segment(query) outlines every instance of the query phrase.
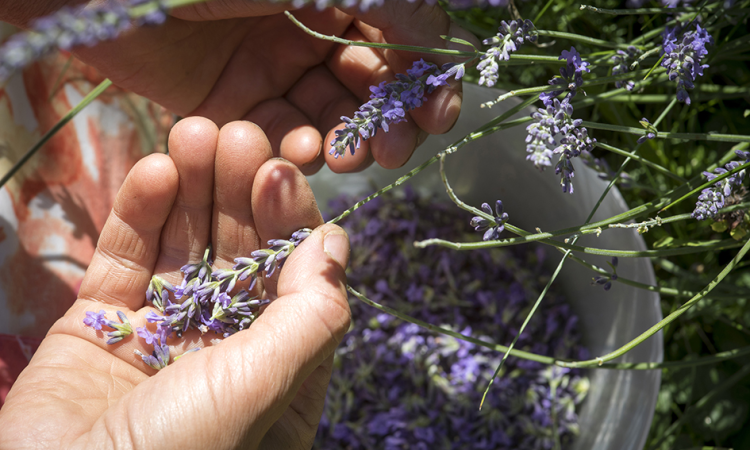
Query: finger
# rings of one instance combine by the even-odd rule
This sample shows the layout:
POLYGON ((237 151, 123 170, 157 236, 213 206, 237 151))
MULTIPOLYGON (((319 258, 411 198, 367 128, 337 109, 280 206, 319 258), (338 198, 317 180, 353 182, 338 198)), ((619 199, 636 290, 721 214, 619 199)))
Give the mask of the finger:
MULTIPOLYGON (((242 117, 263 101, 283 96, 308 69, 322 62, 332 46, 331 42, 313 38, 296 26, 283 15, 277 15, 246 19, 246 33, 243 39, 233 50, 232 55, 210 93, 202 104, 189 115, 212 117, 219 125, 242 117), (257 44, 263 42, 262 47, 257 44)), ((300 12, 300 20, 308 18, 326 34, 337 34, 344 30, 350 21, 348 16, 332 8, 321 12, 313 11, 300 12)))
POLYGON ((266 134, 271 144, 273 156, 280 156, 296 165, 305 174, 312 174, 318 171, 324 162, 322 158, 322 139, 321 134, 305 115, 287 100, 283 98, 276 98, 261 103, 251 110, 243 119, 257 124, 266 134))
MULTIPOLYGON (((95 424, 89 437, 90 441, 112 441, 123 447, 128 443, 167 442, 174 448, 218 447, 227 448, 255 448, 272 425, 284 414, 304 383, 312 377, 319 390, 326 381, 326 370, 319 377, 317 370, 333 352, 349 326, 350 316, 345 290, 344 266, 348 257, 348 242, 341 229, 333 225, 327 225, 316 230, 292 254, 288 263, 292 270, 309 284, 300 291, 294 282, 282 290, 293 292, 276 300, 248 330, 233 335, 220 344, 187 356, 162 370, 158 375, 140 384, 118 402, 95 424)), ((298 434, 300 439, 314 437, 311 423, 306 430, 287 430, 291 435, 298 434)), ((309 405, 310 410, 320 410, 322 405, 309 405)))
MULTIPOLYGON (((252 206, 256 228, 263 245, 270 239, 289 239, 292 233, 302 228, 314 228, 322 224, 323 220, 311 189, 306 179, 294 165, 281 159, 272 159, 265 163, 260 169, 256 175, 252 190, 252 206)), ((266 290, 270 298, 276 298, 276 282, 279 270, 272 277, 264 279, 266 290)))
POLYGON ((175 125, 170 133, 169 144, 170 155, 179 174, 179 188, 175 203, 164 227, 158 260, 155 269, 155 273, 163 276, 168 282, 179 284, 181 277, 178 269, 189 262, 195 262, 201 259, 209 243, 213 202, 214 162, 219 131, 215 124, 208 119, 195 117, 182 120, 175 125))
MULTIPOLYGON (((352 116, 362 102, 353 92, 336 80, 328 69, 324 66, 317 66, 306 73, 287 95, 289 102, 301 110, 307 117, 311 119, 314 126, 323 133, 327 133, 341 123, 341 116, 352 116)), ((335 158, 329 154, 330 142, 334 139, 329 135, 323 143, 323 156, 325 161, 334 172, 352 172, 367 167, 371 161, 368 157, 369 151, 369 144, 364 141, 362 147, 353 154, 347 153, 346 158, 335 158)))
POLYGON ((117 195, 113 209, 102 231, 92 261, 81 285, 78 297, 134 310, 140 308, 144 304, 146 290, 159 252, 161 234, 177 195, 179 181, 178 173, 173 161, 165 155, 151 155, 138 162, 130 172, 117 195))
POLYGON ((260 167, 272 156, 271 145, 262 130, 255 124, 243 121, 228 123, 219 132, 215 166, 215 182, 213 207, 212 246, 214 250, 216 268, 226 268, 232 266, 236 257, 249 256, 251 252, 258 249, 261 243, 257 233, 251 205, 253 183, 260 167))
MULTIPOLYGON (((369 86, 376 86, 383 81, 388 82, 395 81, 395 75, 388 66, 387 62, 377 50, 370 48, 347 46, 342 46, 337 49, 327 63, 332 73, 338 77, 344 86, 360 98, 361 103, 368 100, 371 92, 369 86)), ((407 114, 406 120, 390 127, 388 133, 380 129, 376 135, 367 141, 368 147, 374 158, 380 165, 386 168, 397 168, 406 163, 416 147, 420 134, 420 130, 407 114)), ((348 164, 346 172, 362 165, 361 161, 337 162, 335 156, 326 156, 326 161, 334 171, 345 171, 335 169, 348 164)), ((346 33, 345 38, 357 41, 365 41, 364 36, 357 30, 353 28, 346 33)), ((352 118, 359 105, 342 115, 352 118)), ((326 152, 328 154, 333 135, 329 135, 330 139, 326 139, 326 152)), ((350 156, 346 154, 346 158, 337 158, 344 160, 350 156)))

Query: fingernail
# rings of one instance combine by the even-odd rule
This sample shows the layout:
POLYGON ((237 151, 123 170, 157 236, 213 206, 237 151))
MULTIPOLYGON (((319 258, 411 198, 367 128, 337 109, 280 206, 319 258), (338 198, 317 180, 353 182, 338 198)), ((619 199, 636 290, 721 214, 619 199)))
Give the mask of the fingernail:
POLYGON ((330 256, 344 269, 347 267, 349 256, 349 241, 348 237, 344 232, 335 231, 328 234, 324 237, 324 251, 330 256))

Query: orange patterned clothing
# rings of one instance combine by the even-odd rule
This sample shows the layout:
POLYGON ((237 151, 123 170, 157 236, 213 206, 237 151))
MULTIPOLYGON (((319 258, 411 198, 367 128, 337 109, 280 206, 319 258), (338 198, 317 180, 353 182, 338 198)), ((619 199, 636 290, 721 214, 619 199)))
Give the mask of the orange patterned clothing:
MULTIPOLYGON (((50 327, 72 304, 118 190, 131 167, 146 154, 164 149, 172 117, 160 107, 136 95, 111 87, 56 134, 0 191, 0 406, 11 384, 50 327)), ((104 79, 96 71, 61 52, 30 66, 0 87, 0 175, 6 174, 33 144, 104 79)), ((9 26, 0 23, 0 41, 9 34, 9 26)))

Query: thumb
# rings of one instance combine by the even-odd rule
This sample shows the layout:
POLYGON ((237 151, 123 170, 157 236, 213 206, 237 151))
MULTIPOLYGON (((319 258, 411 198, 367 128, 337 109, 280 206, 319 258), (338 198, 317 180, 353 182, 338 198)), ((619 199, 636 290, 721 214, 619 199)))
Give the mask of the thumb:
POLYGON ((346 233, 336 225, 324 225, 317 228, 291 255, 282 269, 278 287, 279 295, 249 328, 197 353, 186 356, 139 385, 110 411, 110 415, 132 418, 137 410, 138 423, 130 421, 126 435, 150 436, 151 442, 169 442, 168 448, 256 448, 273 426, 274 438, 297 443, 312 443, 323 408, 326 390, 330 377, 330 358, 349 327, 350 315, 346 292, 345 267, 348 261, 349 243, 346 233))

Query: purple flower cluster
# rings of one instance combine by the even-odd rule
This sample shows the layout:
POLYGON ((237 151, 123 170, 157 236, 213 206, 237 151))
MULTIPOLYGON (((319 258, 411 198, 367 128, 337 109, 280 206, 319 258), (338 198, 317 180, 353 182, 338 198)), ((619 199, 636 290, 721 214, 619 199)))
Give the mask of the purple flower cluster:
MULTIPOLYGON (((718 213, 718 210, 724 207, 726 199, 731 196, 734 191, 741 187, 745 177, 746 170, 743 169, 725 178, 719 182, 702 190, 695 208, 691 216, 697 220, 703 220, 709 218, 714 219, 718 213)), ((743 161, 732 161, 726 164, 724 168, 715 168, 714 173, 708 172, 703 172, 703 175, 707 177, 708 181, 711 181, 719 176, 735 169, 741 165, 750 161, 750 152, 746 151, 736 150, 736 153, 743 161)))
POLYGON ((555 173, 561 177, 561 184, 563 192, 573 194, 572 179, 574 175, 574 169, 572 159, 579 156, 584 151, 591 151, 596 140, 588 136, 587 129, 581 125, 582 119, 572 119, 573 109, 567 96, 562 102, 555 98, 544 108, 540 108, 531 115, 535 122, 527 127, 528 134, 526 140, 528 154, 526 159, 532 161, 537 168, 541 170, 551 165, 551 159, 554 154, 558 154, 558 161, 555 167, 555 173))
POLYGON ((161 1, 147 0, 132 0, 124 5, 113 0, 107 0, 103 4, 92 7, 64 7, 51 15, 33 20, 30 31, 14 34, 0 49, 0 81, 7 79, 11 74, 58 48, 67 50, 80 45, 92 46, 100 42, 113 39, 131 26, 131 17, 128 8, 146 3, 154 3, 154 11, 135 20, 137 26, 161 24, 166 20, 167 5, 161 1))
POLYGON ((508 221, 509 217, 507 213, 503 212, 503 206, 502 201, 497 200, 495 206, 494 214, 490 205, 486 203, 481 204, 483 211, 488 215, 493 216, 493 220, 489 220, 481 216, 476 216, 472 218, 470 224, 477 231, 484 231, 483 241, 495 240, 499 239, 501 233, 504 229, 504 224, 508 221))
POLYGON ((86 316, 83 320, 84 324, 96 330, 101 330, 103 325, 114 330, 107 333, 109 339, 106 344, 114 344, 122 340, 133 332, 132 327, 126 315, 122 311, 117 311, 117 315, 120 321, 120 323, 106 319, 106 313, 103 309, 97 313, 87 310, 86 316))
POLYGON ((705 46, 713 44, 713 37, 696 22, 694 30, 686 31, 680 26, 665 29, 663 34, 662 51, 663 58, 661 65, 668 69, 668 76, 670 81, 677 80, 677 99, 689 105, 691 100, 687 90, 693 88, 696 77, 704 75, 702 70, 710 66, 700 63, 708 52, 705 46))
MULTIPOLYGON (((354 324, 337 351, 325 408, 316 439, 316 448, 357 450, 373 448, 412 449, 453 448, 492 449, 553 448, 552 434, 558 434, 565 449, 578 431, 576 407, 587 393, 588 381, 580 371, 548 367, 532 361, 509 358, 487 397, 483 410, 478 410, 482 394, 503 355, 481 346, 435 333, 393 317, 352 299, 350 303, 354 324)), ((453 204, 433 202, 406 189, 403 196, 386 194, 362 206, 343 223, 351 239, 352 251, 348 283, 374 300, 422 320, 490 342, 509 343, 520 328, 531 301, 535 300, 549 275, 543 268, 544 248, 527 246, 459 253, 442 247, 414 248, 414 240, 438 237, 464 241, 470 232, 463 223, 462 214, 453 204)), ((587 353, 580 345, 576 317, 558 293, 552 291, 517 342, 517 348, 562 358, 585 358, 587 353)), ((351 199, 339 199, 331 206, 335 211, 350 205, 351 199)))
POLYGON ((590 72, 589 63, 582 60, 580 53, 573 47, 568 50, 563 50, 558 60, 566 60, 566 65, 560 69, 560 76, 556 76, 549 80, 549 85, 559 85, 563 89, 540 93, 540 99, 547 106, 551 105, 553 99, 562 93, 567 89, 566 98, 571 98, 575 96, 578 88, 582 86, 583 82, 583 72, 590 72))
MULTIPOLYGON (((169 361, 169 350, 166 340, 174 333, 178 338, 189 329, 197 329, 204 333, 211 331, 225 338, 250 326, 258 316, 261 307, 270 302, 252 297, 250 293, 256 284, 259 272, 265 272, 267 278, 281 268, 288 257, 299 244, 311 234, 312 230, 306 228, 294 232, 289 240, 275 239, 268 241, 269 249, 262 249, 252 252, 250 257, 236 258, 232 269, 213 269, 208 249, 201 261, 184 265, 181 269, 184 276, 182 283, 176 288, 158 276, 153 276, 145 296, 161 314, 152 311, 146 314, 146 321, 157 325, 156 334, 145 328, 137 328, 137 334, 154 347, 154 352, 149 356, 136 351, 146 364, 158 370, 166 366, 169 361), (231 293, 240 281, 248 284, 233 295, 231 293), (174 294, 174 303, 170 298, 170 291, 174 294)), ((132 332, 129 322, 124 326, 107 321, 101 313, 86 312, 85 324, 98 330, 105 325, 116 329, 118 339, 107 343, 115 343, 132 332)), ((121 321, 128 321, 122 314, 121 321)))
POLYGON ((509 21, 501 21, 497 35, 483 41, 484 45, 492 45, 482 57, 477 67, 481 74, 478 84, 490 87, 494 85, 497 81, 499 68, 498 62, 504 60, 509 60, 510 54, 517 50, 526 41, 535 42, 537 37, 533 23, 529 20, 518 19, 509 21))
MULTIPOLYGON (((611 56, 611 61, 615 63, 612 70, 612 75, 615 76, 628 73, 630 64, 639 56, 643 53, 641 50, 633 46, 628 46, 627 50, 617 50, 615 55, 611 56)), ((632 80, 619 80, 614 82, 617 88, 625 88, 630 91, 634 88, 635 84, 632 80)))
POLYGON ((440 69, 437 65, 420 60, 414 62, 412 68, 408 69, 406 74, 396 74, 397 81, 388 83, 382 82, 377 86, 370 86, 371 93, 369 102, 362 105, 352 118, 342 116, 341 120, 346 123, 344 128, 336 131, 336 138, 330 143, 332 147, 329 153, 337 158, 346 154, 347 147, 353 155, 356 149, 360 148, 361 142, 375 136, 378 129, 382 128, 385 132, 389 132, 389 125, 406 121, 406 112, 419 107, 427 100, 425 96, 440 86, 447 85, 447 80, 452 77, 459 79, 463 77, 465 69, 463 64, 445 64, 440 69))

